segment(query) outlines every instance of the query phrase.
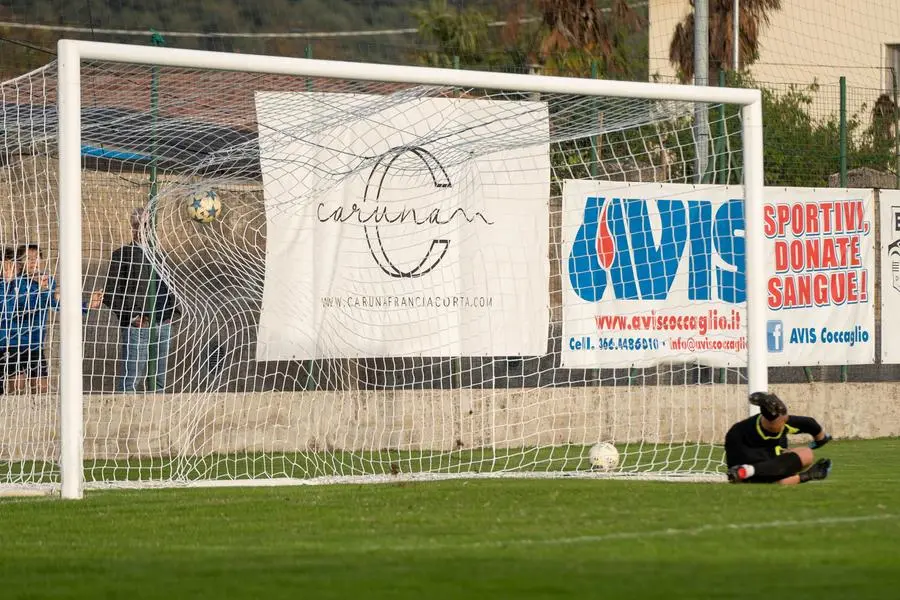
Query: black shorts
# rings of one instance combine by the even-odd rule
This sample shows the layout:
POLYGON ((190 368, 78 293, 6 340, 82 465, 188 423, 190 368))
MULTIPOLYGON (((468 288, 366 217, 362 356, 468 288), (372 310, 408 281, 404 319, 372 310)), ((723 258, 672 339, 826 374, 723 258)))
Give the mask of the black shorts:
POLYGON ((769 460, 772 461, 777 461, 787 475, 776 477, 771 476, 765 477, 755 475, 746 480, 747 483, 775 483, 780 480, 803 471, 803 465, 802 460, 799 455, 793 452, 786 452, 769 460))
POLYGON ((43 378, 48 376, 48 371, 46 359, 41 348, 11 348, 3 354, 3 367, 4 374, 8 377, 20 374, 24 374, 30 378, 43 378))

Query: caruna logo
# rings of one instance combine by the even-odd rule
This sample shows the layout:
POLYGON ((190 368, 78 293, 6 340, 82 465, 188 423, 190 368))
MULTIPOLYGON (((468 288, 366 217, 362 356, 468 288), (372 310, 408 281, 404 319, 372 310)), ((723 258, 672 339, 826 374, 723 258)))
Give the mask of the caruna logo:
POLYGON ((662 300, 669 297, 683 258, 687 253, 687 291, 689 300, 719 300, 733 304, 746 301, 744 221, 743 202, 737 199, 727 201, 714 209, 710 201, 700 200, 640 199, 610 198, 588 196, 586 200, 583 222, 579 228, 568 260, 569 281, 576 294, 585 301, 596 302, 603 298, 608 286, 612 286, 614 298, 621 300, 662 300), (658 216, 658 227, 654 228, 650 212, 655 209, 658 216))
MULTIPOLYGON (((370 255, 381 270, 391 278, 418 278, 430 273, 439 265, 448 252, 451 242, 445 235, 412 240, 403 235, 393 241, 394 249, 390 250, 387 241, 393 238, 388 232, 395 226, 424 230, 426 234, 437 227, 455 223, 466 224, 478 223, 487 226, 495 224, 480 211, 451 206, 414 207, 388 202, 392 187, 385 184, 390 175, 422 176, 428 183, 422 194, 427 195, 428 189, 449 189, 454 186, 445 168, 431 152, 419 146, 404 146, 392 148, 378 158, 368 176, 361 204, 354 203, 350 206, 328 207, 324 201, 317 204, 316 217, 320 223, 357 223, 362 225, 370 255), (417 246, 416 260, 405 265, 397 260, 398 248, 402 251, 417 246)), ((394 181, 393 190, 399 185, 394 181)))

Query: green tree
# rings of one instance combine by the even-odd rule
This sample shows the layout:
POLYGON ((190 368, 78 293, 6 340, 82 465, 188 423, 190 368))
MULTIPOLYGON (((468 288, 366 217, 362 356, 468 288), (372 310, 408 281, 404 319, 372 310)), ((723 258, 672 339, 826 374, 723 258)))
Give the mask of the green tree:
POLYGON ((450 68, 455 66, 454 59, 467 68, 475 68, 483 66, 488 62, 489 48, 489 37, 488 26, 491 18, 486 14, 471 8, 460 10, 449 7, 446 0, 432 0, 427 7, 413 10, 413 14, 417 19, 420 38, 426 45, 417 52, 418 63, 434 67, 450 68))
MULTIPOLYGON (((840 169, 840 123, 838 114, 831 114, 826 118, 813 114, 814 99, 819 90, 818 83, 802 86, 791 85, 781 91, 763 87, 748 76, 734 76, 734 85, 761 89, 765 119, 763 125, 765 185, 777 186, 822 187, 828 185, 829 177, 840 169)), ((864 128, 859 114, 847 117, 847 142, 848 162, 851 167, 874 166, 875 162, 886 160, 884 155, 876 152, 870 135, 864 128)), ((729 105, 727 112, 732 116, 726 121, 734 126, 738 121, 734 116, 738 109, 729 105)), ((739 165, 741 161, 740 150, 731 154, 732 165, 739 165)), ((730 180, 736 184, 740 178, 730 180)))

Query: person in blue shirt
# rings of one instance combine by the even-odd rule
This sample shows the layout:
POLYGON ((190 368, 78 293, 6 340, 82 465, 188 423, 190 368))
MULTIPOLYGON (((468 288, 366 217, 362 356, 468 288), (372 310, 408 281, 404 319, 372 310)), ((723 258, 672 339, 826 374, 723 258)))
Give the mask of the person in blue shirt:
POLYGON ((27 311, 28 290, 20 276, 21 266, 16 256, 16 251, 12 248, 4 248, 2 255, 2 284, 0 290, 2 297, 0 304, 0 362, 2 366, 3 391, 20 392, 25 381, 18 376, 19 370, 19 330, 22 314, 27 311))
POLYGON ((15 258, 14 250, 7 248, 2 251, 2 287, 0 291, 2 295, 2 302, 0 302, 0 353, 5 354, 8 348, 13 325, 13 318, 18 292, 18 264, 15 258))
MULTIPOLYGON (((17 305, 13 315, 12 333, 9 338, 8 360, 15 363, 15 377, 13 382, 12 391, 21 392, 28 388, 43 393, 49 390, 48 372, 44 346, 49 310, 59 310, 59 290, 56 280, 44 270, 43 257, 40 247, 34 243, 18 247, 15 256, 21 273, 19 277, 17 305)), ((99 308, 102 301, 102 293, 94 292, 88 306, 82 305, 84 312, 89 308, 99 308)))

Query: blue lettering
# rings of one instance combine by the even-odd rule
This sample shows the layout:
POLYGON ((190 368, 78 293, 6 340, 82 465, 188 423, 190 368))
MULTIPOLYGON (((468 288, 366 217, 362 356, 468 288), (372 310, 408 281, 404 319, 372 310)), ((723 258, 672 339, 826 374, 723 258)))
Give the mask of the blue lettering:
POLYGON ((605 269, 600 266, 596 245, 599 217, 604 198, 588 197, 585 206, 583 222, 576 235, 568 261, 568 267, 570 283, 573 289, 579 297, 586 301, 593 302, 599 301, 605 292, 607 281, 607 275, 605 269))
POLYGON ((690 226, 690 240, 689 298, 693 300, 710 300, 710 280, 712 249, 712 220, 711 211, 712 207, 710 202, 693 200, 688 202, 690 226))
POLYGON ((790 339, 790 344, 799 344, 816 343, 817 338, 816 333, 814 328, 792 328, 790 339))
POLYGON ((672 289, 679 264, 688 252, 688 297, 692 300, 710 300, 712 295, 713 251, 720 257, 715 269, 717 298, 733 304, 746 301, 745 250, 743 201, 731 200, 718 207, 714 215, 710 201, 698 200, 687 201, 666 199, 655 200, 595 197, 586 198, 583 222, 576 235, 568 261, 569 279, 574 292, 585 301, 594 302, 603 299, 608 283, 612 284, 614 297, 621 300, 661 300, 667 298, 672 289), (654 202, 659 215, 659 232, 652 227, 648 202, 654 202))
POLYGON ((746 301, 746 266, 744 230, 745 223, 744 219, 743 200, 732 199, 720 206, 716 213, 715 222, 715 244, 721 258, 731 268, 727 269, 717 267, 718 294, 721 300, 732 303, 740 303, 746 301))
POLYGON ((665 299, 668 295, 677 272, 687 239, 687 229, 684 205, 681 201, 657 200, 661 223, 660 243, 656 246, 645 200, 628 200, 628 223, 635 266, 635 272, 640 289, 640 298, 647 300, 665 299))
POLYGON ((615 255, 610 270, 615 296, 620 299, 640 299, 635 278, 635 271, 632 259, 632 254, 629 250, 628 231, 627 227, 631 226, 630 222, 626 224, 626 216, 624 212, 623 202, 613 199, 609 204, 605 215, 609 227, 609 231, 614 241, 615 255))

